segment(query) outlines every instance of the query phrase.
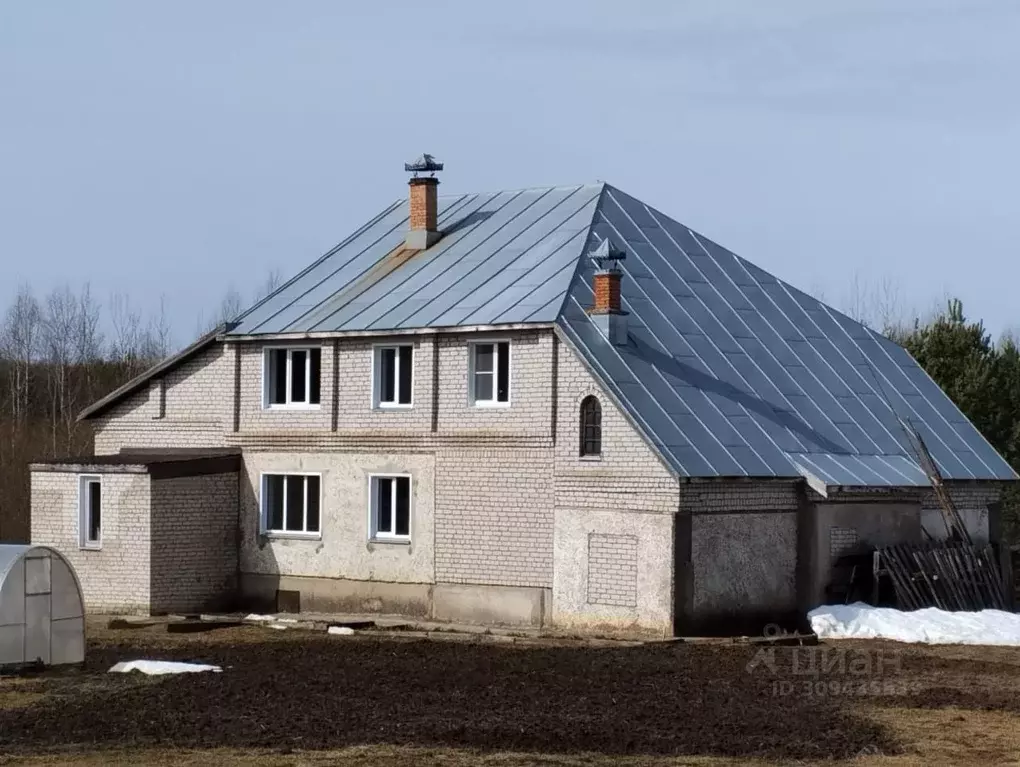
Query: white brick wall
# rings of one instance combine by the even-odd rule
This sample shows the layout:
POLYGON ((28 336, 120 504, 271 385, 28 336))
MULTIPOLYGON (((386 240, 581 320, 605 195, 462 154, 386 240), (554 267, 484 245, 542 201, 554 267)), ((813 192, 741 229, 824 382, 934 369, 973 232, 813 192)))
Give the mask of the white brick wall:
POLYGON ((439 431, 445 434, 460 434, 466 432, 551 438, 553 339, 551 331, 522 331, 510 334, 446 335, 439 339, 439 431), (510 408, 477 408, 470 405, 468 382, 469 360, 468 341, 507 340, 511 341, 510 384, 510 408))
POLYGON ((95 438, 95 453, 99 455, 114 454, 124 448, 161 447, 210 447, 222 445, 224 430, 232 427, 233 411, 234 352, 232 348, 218 343, 165 375, 165 417, 159 418, 158 398, 152 385, 133 395, 102 416, 92 421, 95 438))
POLYGON ((324 456, 337 452, 390 456, 416 451, 435 457, 435 581, 551 588, 553 563, 553 521, 555 508, 673 512, 678 504, 677 482, 572 352, 548 330, 477 336, 464 335, 338 340, 335 367, 332 340, 322 344, 321 404, 319 410, 268 412, 262 409, 263 346, 249 343, 240 347, 241 390, 238 432, 234 432, 234 345, 218 346, 168 375, 165 399, 166 418, 156 419, 159 397, 141 392, 97 422, 97 452, 116 452, 123 447, 192 447, 226 445, 273 455, 318 453, 324 456), (511 407, 475 409, 468 400, 469 340, 511 340, 511 407), (390 413, 371 409, 373 346, 393 341, 414 343, 414 407, 390 413), (603 409, 603 456, 599 462, 582 462, 578 456, 579 404, 591 392, 600 397, 603 409), (332 431, 334 379, 338 404, 336 431, 332 431))
POLYGON ((637 537, 632 535, 590 534, 589 539, 588 566, 588 602, 592 604, 612 605, 626 607, 637 607, 637 575, 638 571, 637 552, 637 537))
POLYGON ((238 492, 238 475, 234 473, 219 474, 151 480, 151 611, 155 613, 168 612, 191 612, 216 608, 235 586, 238 558, 237 536, 238 492))
POLYGON ((553 471, 551 450, 482 450, 470 451, 442 450, 437 455, 436 520, 436 579, 440 582, 551 587, 553 559, 553 471))
POLYGON ((636 429, 617 407, 569 346, 561 341, 558 345, 557 388, 557 433, 555 453, 556 491, 556 507, 573 509, 653 511, 672 512, 677 510, 678 498, 677 481, 636 429), (580 403, 591 394, 599 399, 602 410, 602 454, 598 461, 580 457, 580 403))
POLYGON ((78 501, 79 473, 59 471, 34 471, 31 476, 32 520, 32 544, 53 546, 64 555, 74 568, 81 582, 86 609, 93 612, 148 612, 150 589, 150 500, 149 477, 146 473, 102 474, 102 548, 98 550, 82 550, 79 545, 78 525, 79 519, 78 501))

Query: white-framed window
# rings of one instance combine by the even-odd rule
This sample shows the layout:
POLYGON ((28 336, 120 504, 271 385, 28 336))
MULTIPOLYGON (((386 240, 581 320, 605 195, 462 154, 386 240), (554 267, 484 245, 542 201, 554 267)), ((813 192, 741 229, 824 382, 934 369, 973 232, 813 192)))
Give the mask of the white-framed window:
POLYGON ((318 536, 321 531, 321 478, 320 474, 266 473, 261 475, 261 506, 262 532, 273 535, 318 536))
POLYGON ((79 519, 78 523, 80 547, 84 549, 99 549, 102 545, 102 484, 100 475, 81 475, 79 479, 79 519))
POLYGON ((407 408, 412 407, 414 349, 412 344, 401 344, 399 345, 381 345, 373 347, 373 408, 407 408))
POLYGON ((473 405, 481 407, 502 407, 510 405, 510 344, 506 341, 493 341, 491 342, 474 342, 469 345, 469 378, 470 400, 473 405))
POLYGON ((268 347, 264 353, 264 408, 318 408, 320 404, 321 372, 321 347, 268 347))
POLYGON ((411 536, 411 475, 370 475, 370 532, 372 540, 409 541, 411 536))

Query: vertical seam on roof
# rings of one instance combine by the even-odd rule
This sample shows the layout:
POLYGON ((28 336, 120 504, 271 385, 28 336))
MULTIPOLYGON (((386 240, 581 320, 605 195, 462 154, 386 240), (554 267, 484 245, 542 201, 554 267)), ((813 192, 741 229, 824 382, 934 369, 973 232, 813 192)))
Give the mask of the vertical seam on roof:
MULTIPOLYGON (((497 315, 493 316, 493 318, 484 322, 479 322, 475 315, 481 312, 484 307, 468 308, 466 314, 457 321, 458 325, 466 324, 470 325, 477 324, 495 324, 497 315)), ((547 259, 558 253, 565 248, 580 235, 585 233, 585 229, 579 229, 576 233, 562 243, 547 255, 547 259)), ((565 270, 571 268, 574 264, 568 262, 558 269, 546 280, 546 284, 556 281, 565 270)), ((525 274, 520 275, 510 283, 502 287, 500 294, 510 290, 533 271, 531 269, 525 274)), ((493 275, 502 273, 508 269, 520 259, 518 258, 508 264, 493 275)), ((509 308, 502 310, 499 314, 502 314, 512 310, 515 305, 511 305, 509 308)), ((558 230, 554 230, 535 243, 537 244, 558 230)), ((535 310, 527 315, 529 317, 535 315, 535 310)), ((522 256, 528 251, 524 251, 520 254, 522 256)), ((548 301, 542 308, 547 305, 552 301, 548 301)), ((450 312, 456 307, 451 307, 450 312)), ((532 289, 532 294, 536 291, 532 289)), ((495 296, 494 298, 489 301, 495 300, 495 296)))
MULTIPOLYGON (((504 229, 520 215, 530 209, 554 189, 548 188, 543 190, 539 196, 529 203, 519 212, 505 221, 478 242, 469 248, 461 255, 443 268, 434 276, 430 278, 429 283, 439 279, 459 266, 465 257, 473 253, 504 229)), ((444 287, 441 292, 435 295, 394 323, 394 327, 401 326, 417 314, 444 296, 462 279, 475 270, 472 269, 444 287)), ((521 197, 525 190, 515 192, 493 212, 493 216, 521 197)), ((423 326, 429 326, 431 322, 419 323, 423 326)), ((486 261, 482 261, 474 267, 476 269, 486 261)), ((400 285, 407 281, 410 277, 409 275, 400 285)), ((394 307, 391 311, 395 311, 400 307, 394 307)), ((430 263, 436 263, 434 259, 430 263)), ((443 312, 435 317, 441 316, 443 312)))
MULTIPOLYGON (((858 427, 867 439, 874 445, 875 449, 874 455, 880 454, 882 448, 870 435, 845 407, 839 401, 837 397, 829 394, 838 407, 850 418, 849 422, 858 427)), ((810 346, 812 350, 818 358, 829 370, 833 375, 846 385, 845 379, 832 367, 821 353, 814 347, 803 333, 799 330, 795 324, 791 321, 791 325, 801 337, 802 340, 810 346)), ((779 340, 787 349, 795 357, 803 363, 804 361, 789 345, 786 339, 779 333, 768 319, 760 312, 757 312, 764 322, 773 332, 779 340)), ((874 419, 879 426, 883 428, 893 441, 898 444, 898 442, 881 421, 878 417, 873 414, 870 409, 866 406, 853 389, 847 386, 854 398, 858 400, 865 409, 874 419)), ((761 283, 745 269, 744 270, 748 277, 753 280, 766 298, 776 309, 781 314, 789 321, 790 319, 768 294, 761 283)), ((822 415, 827 418, 832 426, 837 429, 850 446, 856 450, 853 444, 825 411, 820 407, 818 403, 811 400, 822 415)), ((688 228, 688 231, 704 252, 707 257, 714 258, 702 242, 702 237, 688 228)), ((808 365, 802 363, 802 366, 820 387, 824 389, 826 388, 822 381, 814 373, 808 365)), ((724 269, 720 269, 726 279, 728 279, 736 290, 746 297, 746 295, 739 285, 736 284, 724 269)), ((776 363, 782 366, 782 364, 768 348, 762 343, 763 348, 776 363)), ((827 334, 808 316, 808 320, 827 338, 827 334)), ((853 365, 845 357, 833 343, 834 347, 852 369, 853 365)), ((744 326, 750 331, 750 328, 737 313, 738 318, 744 326)), ((808 396, 799 383, 797 385, 807 398, 808 396)), ((738 259, 737 265, 741 268, 743 268, 738 259)), ((782 284, 778 280, 777 283, 782 284)))
POLYGON ((313 269, 318 265, 333 255, 347 244, 372 227, 388 215, 400 205, 400 201, 398 200, 371 219, 309 265, 252 306, 236 318, 238 325, 248 315, 313 269))
MULTIPOLYGON (((395 230, 402 223, 404 218, 389 229, 384 232, 352 256, 298 295, 294 297, 259 323, 249 330, 249 333, 257 333, 259 329, 295 305, 301 299, 323 284, 355 259, 376 245, 395 230)), ((335 248, 327 257, 331 257, 339 252, 339 248, 335 248)), ((292 322, 285 328, 281 328, 276 332, 286 332, 292 322)), ((316 264, 324 263, 327 256, 319 259, 316 264)), ((348 244, 353 241, 350 237, 344 244, 348 244)), ((393 211, 398 206, 394 205, 388 210, 393 211)), ((299 315, 298 320, 309 312, 299 315)), ((369 231, 372 227, 368 227, 362 233, 369 231)), ((301 274, 306 274, 310 270, 306 270, 301 274)), ((314 269, 314 265, 308 269, 314 269)))
MULTIPOLYGON (((317 304, 292 321, 291 326, 307 317, 340 294, 348 287, 356 282, 379 263, 388 254, 383 254, 383 256, 369 264, 356 275, 346 282, 317 304)), ((481 195, 474 196, 463 196, 442 214, 444 223, 460 213, 460 211, 470 205, 469 201, 477 201, 481 195)), ((327 322, 346 307, 346 303, 337 307, 327 315, 317 320, 309 327, 310 332, 327 322)), ((369 249, 365 248, 342 265, 326 279, 334 275, 369 249)), ((494 193, 485 199, 468 215, 472 215, 497 196, 500 193, 494 193)), ((354 314, 342 324, 346 324, 362 313, 368 306, 354 314)), ((442 240, 436 243, 437 250, 432 253, 442 252, 442 240)), ((399 225, 403 224, 407 219, 402 219, 399 225)), ((439 225, 437 221, 437 230, 439 225)), ((428 253, 428 250, 422 252, 428 253)), ((393 231, 392 229, 387 234, 393 231)))
MULTIPOLYGON (((458 276, 446 289, 447 291, 480 269, 501 251, 548 217, 554 211, 569 200, 584 187, 573 188, 563 199, 556 203, 552 207, 514 235, 505 243, 492 252, 476 265, 458 276)), ((559 188, 552 187, 543 191, 541 195, 507 220, 465 254, 472 253, 537 204, 548 195, 559 188)), ((422 312, 439 299, 442 293, 428 300, 401 321, 406 322, 412 317, 422 312)), ((427 322, 421 324, 430 325, 452 307, 447 307, 434 316, 427 322)), ((443 275, 455 268, 463 256, 458 261, 449 265, 439 276, 443 275)), ((538 241, 550 235, 555 228, 541 237, 538 241)), ((477 287, 459 300, 463 300, 477 289, 477 287)))
MULTIPOLYGON (((883 401, 886 401, 887 405, 894 416, 899 417, 899 415, 893 407, 892 405, 892 401, 885 392, 885 389, 879 380, 879 375, 889 384, 893 391, 903 402, 915 417, 919 417, 917 413, 901 393, 891 383, 887 377, 878 370, 876 366, 870 363, 869 356, 862 346, 854 339, 838 321, 837 322, 833 316, 833 320, 841 332, 849 339, 850 343, 854 345, 862 355, 867 363, 868 367, 875 379, 876 384, 878 385, 881 391, 881 397, 883 401)), ((875 338, 874 332, 862 325, 869 334, 872 334, 872 340, 876 347, 877 347, 885 354, 892 364, 898 367, 898 363, 896 363, 884 348, 882 341, 888 341, 885 337, 875 338)), ((952 451, 942 438, 934 430, 929 428, 930 430, 947 451, 952 452, 952 451)), ((969 468, 962 460, 957 459, 960 464, 969 475, 970 473, 970 478, 976 479, 977 475, 969 469, 969 468)), ((936 413, 945 420, 938 408, 934 407, 931 402, 918 391, 918 394, 924 398, 936 413)), ((862 378, 872 391, 873 393, 878 394, 864 376, 861 376, 862 378)), ((780 281, 778 284, 789 296, 789 293, 784 283, 780 281)), ((991 468, 987 466, 981 458, 974 453, 975 457, 991 471, 991 468)), ((827 313, 831 315, 829 308, 820 302, 819 303, 827 313)), ((904 376, 917 392, 917 387, 913 385, 909 378, 904 373, 904 376)), ((966 440, 953 429, 954 433, 966 444, 966 440)), ((813 323, 813 321, 808 314, 804 312, 809 321, 813 323)), ((895 440, 898 444, 902 445, 899 440, 895 440)), ((790 298, 795 301, 791 294, 790 298)), ((976 427, 972 427, 976 431, 977 431, 976 427)), ((949 399, 947 394, 945 398, 949 399)))
MULTIPOLYGON (((1014 480, 1018 476, 1015 471, 1002 456, 999 452, 987 439, 983 434, 962 411, 951 398, 945 395, 951 405, 961 416, 964 420, 985 444, 1010 470, 1014 476, 1014 480)), ((928 372, 918 363, 914 359, 914 362, 917 367, 939 391, 945 394, 941 387, 934 380, 928 372)), ((908 377, 910 383, 935 411, 942 415, 940 410, 932 403, 908 377)), ((956 435, 967 445, 967 441, 964 437, 955 427, 952 422, 949 422, 943 415, 943 420, 947 423, 956 435)), ((878 333, 879 338, 875 340, 880 346, 883 342, 896 343, 878 333)), ((972 451, 979 461, 994 474, 992 468, 977 455, 976 451, 972 451)), ((877 333, 868 328, 869 331, 874 335, 877 333)), ((902 369, 893 359, 892 362, 902 369)), ((912 360, 912 355, 910 355, 912 360)))
MULTIPOLYGON (((696 387, 710 408, 714 409, 730 429, 739 436, 744 446, 752 452, 767 469, 771 470, 769 464, 755 448, 741 435, 739 430, 734 427, 726 416, 703 388, 696 387)), ((641 291, 647 301, 652 308, 652 311, 657 311, 668 325, 672 328, 677 335, 682 338, 682 334, 673 326, 668 317, 656 303, 651 298, 645 290, 631 274, 627 270, 626 262, 624 261, 621 266, 625 274, 636 289, 641 291)), ((743 470, 745 474, 750 474, 747 469, 730 451, 728 447, 741 447, 737 445, 728 446, 721 442, 719 438, 692 409, 688 407, 692 415, 702 426, 706 432, 713 438, 736 465, 743 470)), ((737 403, 741 409, 752 421, 755 425, 773 444, 778 451, 783 452, 778 446, 750 414, 744 406, 737 403)), ((648 327, 650 337, 668 354, 671 352, 663 341, 648 327)), ((651 367, 659 378, 668 388, 672 389, 669 382, 661 371, 655 364, 649 363, 651 367)), ((611 229, 625 242, 626 240, 612 222, 603 213, 602 218, 604 223, 611 229)), ((659 256, 668 266, 668 259, 651 243, 646 239, 646 241, 659 256)), ((695 355, 711 374, 712 370, 695 350, 695 355)), ((680 310, 686 312, 676 297, 671 294, 669 295, 680 310)), ((634 250, 633 257, 647 269, 647 265, 634 250)), ((610 194, 610 198, 620 211, 624 215, 630 218, 622 208, 610 194)), ((683 431, 677 423, 666 413, 667 419, 674 424, 679 431, 683 431)), ((716 351, 720 354, 726 364, 732 365, 716 347, 716 351)), ((746 385, 748 384, 734 367, 733 369, 746 385)), ((701 454, 701 450, 694 449, 701 454)), ((692 448, 694 445, 693 440, 691 442, 692 448)), ((650 273, 655 274, 650 269, 650 273)), ((719 376, 714 376, 717 380, 719 376)), ((677 397, 682 400, 677 393, 677 397)), ((712 464, 706 460, 706 463, 712 464)), ((707 334, 703 334, 708 338, 707 334)))
MULTIPOLYGON (((737 266, 743 269, 749 278, 753 280, 758 288, 761 289, 763 296, 772 304, 775 309, 789 321, 791 326, 800 336, 803 341, 809 345, 819 359, 833 374, 837 378, 845 384, 846 382, 814 347, 807 338, 791 320, 791 319, 778 305, 768 293, 760 282, 744 268, 742 263, 737 258, 737 266)), ((779 340, 794 357, 800 361, 803 368, 822 389, 826 389, 824 384, 805 362, 798 353, 792 349, 786 339, 779 333, 768 319, 758 311, 759 316, 761 316, 763 321, 773 332, 779 340)), ((839 401, 838 398, 830 394, 831 398, 840 409, 847 415, 850 420, 848 422, 858 427, 868 441, 874 445, 875 451, 868 455, 875 455, 880 454, 881 448, 878 444, 861 425, 854 418, 839 401)), ((851 448, 859 453, 852 443, 838 426, 819 404, 809 397, 801 385, 791 376, 790 376, 802 393, 816 408, 822 415, 839 433, 847 442, 851 448)), ((702 241, 702 237, 688 227, 688 231, 694 240, 709 258, 714 258, 704 245, 702 241)), ((736 284, 728 274, 723 269, 719 269, 739 293, 746 296, 740 286, 736 284)), ((762 346, 767 354, 781 367, 785 367, 764 343, 762 346)), ((870 409, 861 401, 862 406, 871 414, 880 427, 885 428, 881 421, 871 413, 870 409)), ((825 335, 821 328, 804 312, 810 322, 821 332, 825 335)), ((741 323, 750 331, 750 327, 736 314, 741 323)), ((848 385, 848 388, 856 399, 860 400, 856 394, 848 385)), ((898 444, 894 437, 886 430, 887 434, 898 444)), ((777 284, 782 284, 777 278, 777 284)), ((850 365, 849 360, 846 360, 848 365, 850 365)), ((757 367, 757 363, 752 362, 757 367)))
MULTIPOLYGON (((288 322, 284 331, 291 329, 299 322, 321 308, 325 304, 336 297, 359 279, 382 259, 386 257, 386 253, 370 263, 335 291, 288 322)), ((402 218, 383 235, 360 250, 335 269, 323 277, 314 285, 301 295, 306 296, 334 276, 395 232, 409 218, 402 218)), ((458 211, 469 204, 468 200, 474 200, 478 198, 464 195, 442 213, 444 220, 448 220, 458 211)), ((321 319, 312 323, 309 330, 321 324, 341 310, 342 305, 321 319)), ((287 306, 293 306, 293 301, 287 306)))
MULTIPOLYGON (((905 397, 892 383, 887 376, 872 365, 868 365, 876 377, 876 383, 879 374, 885 380, 906 406, 921 425, 927 426, 932 435, 940 442, 947 452, 953 456, 970 476, 971 479, 978 479, 977 475, 956 453, 942 438, 935 429, 930 426, 919 414, 905 397)), ((966 446, 968 441, 962 437, 943 414, 919 389, 905 373, 902 367, 886 350, 883 342, 893 343, 883 337, 877 338, 873 335, 872 340, 875 344, 900 373, 917 395, 923 399, 936 414, 966 446)), ((970 449, 971 453, 990 473, 994 474, 993 469, 974 451, 970 449)), ((974 431, 980 435, 980 431, 968 420, 974 431)), ((941 465, 940 470, 946 472, 946 467, 941 465)), ((894 415, 899 416, 889 403, 894 415)), ((937 462, 937 458, 933 454, 932 458, 937 462)), ((947 400, 952 401, 946 394, 947 400)), ((874 334, 869 328, 868 332, 874 334)), ((918 363, 918 368, 923 370, 918 363)), ((940 392, 942 388, 935 384, 939 388, 940 392)), ((884 393, 885 387, 881 387, 884 393)))
MULTIPOLYGON (((846 443, 852 451, 856 449, 853 444, 823 409, 818 402, 809 396, 804 388, 775 356, 763 342, 762 347, 778 366, 785 371, 789 378, 805 398, 812 403, 815 408, 822 416, 835 430, 846 443)), ((744 353, 750 361, 766 379, 770 381, 776 389, 779 394, 787 403, 790 407, 792 412, 800 417, 812 431, 816 431, 809 421, 793 407, 793 403, 789 401, 787 397, 775 384, 753 358, 745 349, 744 353)), ((662 226, 652 209, 645 205, 645 209, 660 226, 666 235, 674 244, 691 262, 694 268, 702 277, 706 276, 700 268, 672 236, 666 228, 662 226)), ((730 310, 741 324, 751 335, 755 340, 759 340, 747 324, 733 307, 712 283, 711 281, 706 278, 705 282, 719 297, 722 301, 730 310)), ((743 350, 743 347, 732 334, 722 323, 712 310, 696 292, 692 290, 695 295, 695 299, 699 301, 702 305, 713 317, 727 335, 743 350)), ((687 226, 680 224, 685 228, 692 238, 704 252, 706 256, 714 261, 714 257, 709 253, 695 233, 687 226)), ((730 366, 734 368, 740 378, 750 387, 747 381, 726 357, 724 353, 716 347, 717 351, 730 366)), ((824 385, 818 379, 807 365, 801 364, 814 381, 824 389, 824 385)), ((786 343, 766 319, 765 322, 776 334, 784 344, 786 343)), ((875 446, 877 452, 879 446, 868 437, 868 438, 875 446)), ((706 333, 706 338, 715 346, 711 338, 706 333)), ((790 350, 799 361, 800 357, 791 349, 790 350)), ((852 421, 852 416, 847 412, 846 414, 852 421)), ((720 266, 719 271, 725 273, 725 271, 720 266)), ((747 414, 755 421, 754 417, 747 414)), ((831 397, 834 401, 836 397, 831 397)))
POLYGON ((650 437, 651 432, 639 415, 630 408, 624 399, 614 392, 609 379, 599 367, 596 360, 570 338, 567 323, 557 322, 554 329, 566 346, 600 385, 603 391, 675 480, 681 475, 689 476, 680 461, 670 452, 671 461, 664 455, 662 450, 650 437))
MULTIPOLYGON (((743 259, 735 255, 736 265, 745 272, 748 278, 752 279, 759 288, 765 298, 780 314, 786 318, 792 328, 796 331, 803 341, 811 345, 804 334, 793 321, 793 318, 786 314, 786 312, 778 305, 773 297, 769 295, 763 284, 758 280, 754 276, 746 267, 743 259)), ((874 419, 896 445, 902 447, 900 442, 872 409, 868 407, 856 392, 850 389, 854 396, 874 419)), ((798 308, 808 321, 817 329, 825 335, 824 332, 805 310, 796 303, 792 296, 790 296, 798 308)), ((844 333, 861 353, 863 358, 867 361, 868 357, 864 352, 845 331, 837 321, 836 324, 840 331, 844 333)), ((763 320, 769 325, 784 344, 795 356, 799 357, 789 346, 785 339, 779 334, 768 320, 763 317, 763 320)), ((838 354, 842 357, 849 367, 854 368, 854 366, 842 351, 834 343, 833 346, 838 354)), ((877 394, 869 381, 864 376, 860 376, 864 382, 872 392, 873 394, 877 394)), ((821 355, 815 350, 819 357, 829 368, 832 373, 838 376, 836 372, 821 355)), ((785 286, 783 282, 777 279, 776 284, 785 290, 785 286)), ((692 236, 701 244, 700 237, 693 232, 691 232, 692 236)), ((819 305, 824 307, 827 311, 828 307, 820 302, 819 305)), ((733 283, 736 288, 741 288, 735 283, 733 283)), ((856 426, 861 427, 859 423, 856 426)))
MULTIPOLYGON (((461 300, 475 293, 497 276, 508 269, 522 257, 533 247, 537 247, 541 243, 549 237, 559 231, 559 225, 557 225, 539 238, 526 250, 522 251, 519 256, 495 271, 488 279, 465 296, 461 300)), ((545 258, 549 258, 564 248, 579 235, 586 231, 582 228, 567 240, 562 243, 548 254, 545 258)), ((593 198, 589 198, 584 204, 568 216, 561 224, 564 223, 583 211, 591 202, 593 198)), ((481 307, 469 308, 467 313, 458 322, 458 324, 463 323, 466 318, 479 311, 481 311, 481 307)), ((575 192, 556 205, 546 214, 534 222, 536 224, 543 219, 557 207, 568 200, 575 192)), ((502 289, 507 290, 525 276, 522 275, 502 289)), ((475 267, 476 269, 500 252, 501 248, 491 255, 484 261, 475 267)), ((492 324, 494 319, 482 324, 492 324)), ((446 311, 451 311, 457 306, 455 305, 446 311)), ((554 273, 559 274, 562 269, 554 273)), ((470 274, 473 269, 466 274, 470 274)))
MULTIPOLYGON (((643 203, 640 203, 645 210, 653 220, 657 223, 664 234, 683 255, 688 258, 694 268, 704 277, 704 274, 684 250, 668 232, 655 215, 653 209, 643 203)), ((741 381, 742 381, 749 391, 753 391, 753 389, 748 381, 732 362, 712 340, 707 333, 706 334, 702 328, 702 333, 718 354, 725 364, 729 366, 741 381)), ((767 441, 771 443, 779 453, 784 453, 785 451, 778 444, 744 405, 736 402, 744 413, 759 430, 763 434, 767 441)), ((681 282, 686 282, 679 274, 670 262, 669 260, 650 239, 642 233, 645 241, 659 256, 663 262, 681 282)), ((722 324, 704 301, 695 292, 694 297, 703 307, 730 336, 730 338, 736 342, 739 347, 740 345, 736 340, 722 324)), ((610 197, 623 215, 627 217, 630 222, 638 232, 642 232, 640 228, 619 202, 610 193, 610 197)), ((676 305, 678 309, 682 312, 693 322, 695 321, 686 310, 678 299, 667 290, 666 290, 676 305)), ((706 398, 713 406, 730 427, 740 434, 740 431, 730 423, 729 418, 719 409, 717 405, 708 398, 706 393, 706 398)), ((768 463, 754 447, 742 436, 742 438, 746 446, 768 467, 768 463)), ((673 329, 676 334, 682 338, 683 334, 677 329, 664 313, 660 311, 667 324, 673 329)), ((802 444, 802 440, 795 434, 792 431, 788 426, 783 426, 790 435, 798 444, 802 444)), ((773 385, 777 392, 787 403, 793 412, 793 404, 787 400, 784 394, 773 383, 773 385)), ((770 379, 760 368, 749 355, 747 355, 751 362, 759 371, 766 380, 770 379)), ((711 373, 712 368, 707 365, 698 352, 691 347, 694 352, 695 350, 695 355, 705 366, 711 373)), ((736 313, 732 306, 719 294, 722 299, 727 306, 736 313)), ((651 301, 648 302, 657 309, 659 308, 651 301)), ((805 425, 812 429, 810 424, 805 421, 805 425)), ((640 255, 639 257, 635 251, 635 255, 641 262, 640 255)), ((665 349, 665 344, 660 343, 665 349)), ((745 322, 744 326, 747 327, 745 322)), ((693 289, 691 292, 694 293, 693 289)))

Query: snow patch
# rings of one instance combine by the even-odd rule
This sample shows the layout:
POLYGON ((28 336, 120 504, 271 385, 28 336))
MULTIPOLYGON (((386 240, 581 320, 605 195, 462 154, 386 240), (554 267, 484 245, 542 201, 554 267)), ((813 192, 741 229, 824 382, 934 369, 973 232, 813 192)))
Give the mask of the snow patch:
POLYGON ((337 635, 352 635, 356 632, 352 628, 344 626, 329 626, 327 630, 328 634, 337 635))
POLYGON ((908 612, 887 608, 878 608, 860 602, 848 605, 830 605, 817 608, 808 613, 812 629, 821 638, 887 639, 910 643, 1020 646, 1020 615, 997 610, 984 610, 976 612, 952 612, 929 608, 908 612))
POLYGON ((243 619, 247 621, 277 623, 298 623, 297 619, 287 618, 280 618, 271 615, 249 614, 243 619))
POLYGON ((135 671, 150 675, 158 675, 203 672, 209 671, 218 673, 223 671, 220 666, 181 662, 146 660, 136 660, 125 662, 119 662, 109 669, 109 672, 121 672, 125 673, 135 671))

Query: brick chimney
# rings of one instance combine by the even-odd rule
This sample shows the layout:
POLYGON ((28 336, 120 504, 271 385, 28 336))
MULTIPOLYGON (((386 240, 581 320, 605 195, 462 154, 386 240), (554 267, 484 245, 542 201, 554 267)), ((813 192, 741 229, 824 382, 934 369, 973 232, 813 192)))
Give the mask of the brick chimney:
POLYGON ((621 289, 622 272, 619 264, 625 257, 625 253, 615 247, 607 237, 592 251, 588 254, 598 267, 593 280, 594 305, 588 312, 593 322, 604 336, 614 345, 627 345, 627 313, 622 310, 621 289))
POLYGON ((405 171, 415 173, 409 181, 409 229, 405 237, 405 243, 408 248, 423 250, 435 243, 441 236, 437 228, 438 201, 437 190, 439 182, 434 173, 443 169, 443 163, 436 161, 432 155, 426 153, 411 163, 405 163, 405 171), (428 171, 429 176, 417 175, 428 171))

